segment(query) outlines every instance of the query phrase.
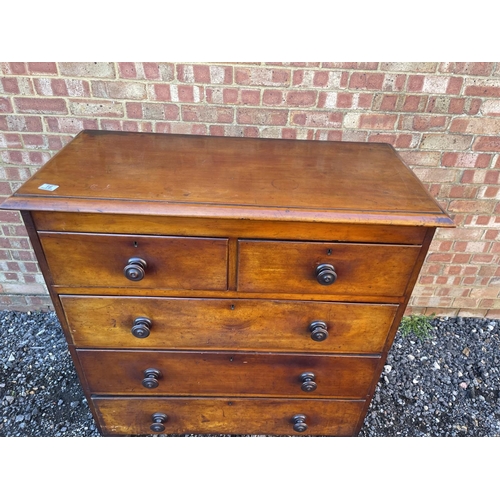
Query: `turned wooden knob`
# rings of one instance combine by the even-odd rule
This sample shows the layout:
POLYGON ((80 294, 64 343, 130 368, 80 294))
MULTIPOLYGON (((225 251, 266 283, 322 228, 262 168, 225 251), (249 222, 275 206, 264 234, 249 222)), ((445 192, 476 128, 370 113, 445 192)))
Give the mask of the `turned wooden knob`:
POLYGON ((146 261, 137 257, 133 257, 129 259, 127 264, 124 269, 124 274, 126 278, 132 281, 138 281, 142 280, 145 276, 145 271, 147 267, 146 261))
POLYGON ((152 419, 153 423, 150 427, 151 431, 156 432, 162 432, 165 430, 165 426, 163 425, 168 419, 168 415, 161 413, 157 412, 152 415, 152 419))
POLYGON ((306 423, 305 424, 306 416, 302 414, 298 414, 292 417, 293 426, 293 429, 297 432, 302 432, 306 431, 308 427, 306 423))
POLYGON ((134 320, 134 323, 132 327, 131 332, 135 337, 140 338, 147 338, 150 334, 150 330, 152 326, 152 323, 150 319, 146 317, 139 317, 134 320))
POLYGON ((302 383, 301 388, 302 390, 306 392, 310 392, 314 391, 317 387, 317 385, 314 381, 315 377, 314 373, 310 372, 306 372, 306 373, 301 374, 300 379, 302 383))
POLYGON ((330 285, 334 283, 337 279, 337 275, 334 268, 332 264, 319 264, 316 269, 316 278, 319 284, 324 285, 330 285))
POLYGON ((326 323, 322 321, 314 321, 309 325, 309 329, 311 333, 311 339, 315 341, 319 342, 323 341, 328 338, 328 332, 326 323))
POLYGON ((142 382, 142 384, 145 388, 152 389, 158 387, 159 383, 158 381, 162 376, 162 374, 158 369, 150 368, 148 369, 147 369, 143 372, 145 377, 142 382))

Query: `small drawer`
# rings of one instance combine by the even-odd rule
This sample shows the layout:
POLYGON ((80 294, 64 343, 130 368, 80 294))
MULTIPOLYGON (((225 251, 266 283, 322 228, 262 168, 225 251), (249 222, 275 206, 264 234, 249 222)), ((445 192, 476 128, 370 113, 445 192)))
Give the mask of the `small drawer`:
POLYGON ((227 290, 227 272, 228 240, 220 238, 198 238, 155 236, 113 235, 78 233, 64 233, 38 232, 40 239, 50 270, 55 285, 90 287, 109 287, 154 288, 192 290, 227 290))
POLYGON ((60 297, 74 343, 77 347, 98 348, 179 349, 207 350, 242 349, 261 351, 283 351, 357 353, 381 353, 397 309, 397 305, 383 304, 379 305, 349 303, 227 299, 198 299, 176 298, 63 296, 60 297))
POLYGON ((379 356, 358 356, 310 355, 235 353, 151 351, 131 351, 91 350, 79 349, 78 356, 92 395, 113 395, 232 396, 275 396, 312 398, 335 397, 350 399, 365 399, 368 395, 371 384, 380 360, 379 356))
POLYGON ((283 400, 277 399, 229 398, 126 398, 116 397, 112 398, 94 397, 93 400, 104 435, 192 434, 280 435, 331 436, 352 436, 356 431, 365 403, 361 400, 313 400, 295 399, 283 400))
POLYGON ((238 291, 247 292, 276 293, 317 294, 325 295, 402 297, 404 293, 421 248, 421 246, 397 245, 325 243, 274 241, 238 240, 238 291))

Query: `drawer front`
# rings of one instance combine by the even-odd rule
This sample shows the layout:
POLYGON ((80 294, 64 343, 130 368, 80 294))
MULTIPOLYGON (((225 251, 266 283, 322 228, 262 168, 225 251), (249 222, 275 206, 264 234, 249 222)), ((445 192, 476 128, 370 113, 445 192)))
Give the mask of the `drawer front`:
POLYGON ((376 296, 399 297, 403 296, 421 246, 367 244, 311 243, 272 241, 240 240, 238 244, 238 290, 244 292, 280 292, 312 294, 360 296, 376 296), (327 285, 319 283, 322 279, 331 281, 327 285))
POLYGON ((364 353, 381 352, 397 309, 396 305, 377 305, 318 302, 208 299, 110 297, 60 296, 71 334, 77 347, 157 349, 235 349, 288 351, 364 353))
POLYGON ((316 398, 331 397, 365 399, 380 359, 376 356, 344 356, 272 354, 193 352, 78 350, 78 355, 92 394, 99 395, 169 395, 230 396, 234 395, 257 396, 274 396, 316 398), (148 370, 156 371, 156 376, 149 374, 148 370), (316 384, 316 389, 307 391, 316 384), (312 377, 304 376, 313 373, 312 377))
POLYGON ((74 233, 61 233, 39 232, 40 240, 55 284, 64 286, 154 288, 201 290, 227 290, 227 270, 228 240, 219 238, 195 238, 122 235, 109 235, 74 233), (140 259, 143 263, 129 259, 140 259), (131 278, 142 278, 137 281, 131 278))
POLYGON ((93 401, 100 419, 103 432, 109 435, 185 434, 240 434, 263 435, 352 436, 355 431, 363 409, 365 401, 338 401, 293 399, 285 400, 276 399, 228 398, 207 399, 199 398, 110 398, 94 397, 93 401), (307 428, 299 427, 300 421, 304 422, 307 428), (161 424, 154 427, 154 423, 161 424))

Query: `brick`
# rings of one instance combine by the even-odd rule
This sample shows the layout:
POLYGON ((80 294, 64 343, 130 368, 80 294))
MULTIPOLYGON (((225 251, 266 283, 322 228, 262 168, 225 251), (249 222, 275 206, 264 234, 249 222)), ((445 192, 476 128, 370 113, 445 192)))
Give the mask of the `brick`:
POLYGON ((462 87, 463 83, 463 78, 457 77, 451 77, 448 83, 446 91, 447 94, 460 94, 461 92, 462 87))
POLYGON ((274 105, 272 106, 280 105, 284 105, 285 103, 284 93, 280 90, 270 90, 266 89, 263 93, 262 101, 264 105, 274 105))
POLYGON ((43 129, 41 117, 35 116, 18 116, 10 115, 6 117, 4 125, 0 120, 0 129, 11 131, 28 132, 41 132, 43 129))
POLYGON ((39 95, 50 96, 60 96, 83 97, 90 97, 90 87, 88 82, 82 80, 66 79, 42 78, 34 78, 34 84, 36 91, 39 95))
POLYGON ((309 107, 315 104, 317 95, 315 91, 293 91, 283 92, 279 90, 269 89, 265 89, 263 95, 263 99, 262 101, 264 105, 298 107, 305 106, 309 107))
POLYGON ((119 81, 109 82, 111 81, 92 81, 92 92, 95 97, 111 98, 118 99, 128 99, 141 100, 147 98, 146 86, 142 83, 135 83, 119 81))
POLYGON ((18 112, 22 113, 47 114, 66 114, 68 113, 65 100, 60 98, 28 98, 16 97, 13 101, 18 112))
POLYGON ((9 97, 0 97, 0 113, 12 113, 13 111, 12 105, 11 101, 9 97))
POLYGON ((70 110, 73 115, 86 117, 91 116, 114 117, 120 117, 124 116, 124 112, 122 104, 114 101, 99 100, 70 100, 69 105, 70 110))
POLYGON ((113 63, 99 62, 84 62, 70 63, 62 62, 58 64, 60 74, 64 76, 72 76, 88 78, 90 77, 99 78, 115 78, 115 69, 113 63))
POLYGON ((19 94, 20 92, 17 78, 7 77, 3 78, 0 78, 0 92, 4 93, 5 94, 9 93, 12 94, 19 94))
POLYGON ((137 72, 135 63, 131 62, 121 62, 119 63, 118 64, 118 68, 119 76, 123 78, 126 78, 133 79, 137 78, 137 72))
POLYGON ((448 204, 448 209, 450 212, 475 213, 493 213, 494 201, 476 200, 453 200, 448 204))
POLYGON ((395 92, 399 92, 403 91, 406 83, 407 76, 404 74, 385 74, 384 79, 382 90, 387 91, 395 92))
POLYGON ((384 82, 384 75, 379 73, 353 73, 350 78, 349 83, 349 88, 356 89, 381 90, 384 82))
POLYGON ((454 118, 451 124, 450 129, 451 132, 457 132, 487 135, 498 135, 500 132, 500 118, 490 118, 482 117, 480 118, 454 118))
POLYGON ((203 87, 198 86, 184 85, 170 85, 170 90, 171 100, 174 102, 197 103, 202 101, 204 97, 204 91, 203 87))
POLYGON ((492 137, 486 137, 482 136, 484 137, 479 137, 475 139, 472 149, 475 151, 483 151, 500 152, 500 136, 492 137))
POLYGON ((464 150, 470 147, 472 140, 472 136, 448 134, 424 134, 422 138, 421 145, 421 149, 450 150, 464 150))
POLYGON ((219 84, 229 85, 233 83, 232 73, 232 69, 230 66, 208 65, 189 65, 179 64, 177 67, 177 77, 180 82, 192 83, 219 84))
POLYGON ((197 124, 177 122, 173 122, 169 125, 171 125, 171 133, 178 134, 207 135, 207 126, 204 124, 197 124))
POLYGON ((477 197, 478 187, 472 186, 450 185, 452 186, 444 186, 445 190, 441 191, 442 195, 448 198, 465 198, 472 199, 477 197))
POLYGON ((98 124, 97 120, 93 119, 81 119, 73 117, 62 117, 58 118, 52 117, 45 118, 47 127, 50 132, 61 133, 75 134, 85 129, 98 129, 98 124))
POLYGON ((500 79, 466 79, 465 84, 465 95, 469 96, 490 97, 500 97, 500 79))
POLYGON ((50 74, 57 75, 58 73, 57 67, 55 62, 28 62, 28 72, 31 74, 50 74))
POLYGON ((248 86, 279 86, 286 87, 290 85, 291 77, 291 71, 283 69, 255 68, 235 68, 235 83, 248 86))
POLYGON ((48 141, 46 136, 41 135, 23 134, 23 141, 26 148, 31 149, 46 149, 48 145, 48 141))
POLYGON ((152 120, 161 120, 165 119, 165 105, 161 103, 151 103, 142 103, 142 114, 145 119, 152 120))
POLYGON ((441 63, 439 66, 439 72, 444 73, 449 73, 469 75, 487 76, 491 75, 494 68, 494 63, 490 62, 483 63, 479 62, 449 62, 445 63, 441 63))
POLYGON ((488 99, 483 101, 481 107, 481 111, 483 115, 496 116, 500 116, 500 99, 488 99))
POLYGON ((194 121, 214 123, 233 123, 234 110, 228 107, 206 106, 205 105, 195 106, 183 105, 181 108, 182 116, 183 120, 190 121, 194 121))
POLYGON ((426 182, 437 182, 442 183, 451 182, 455 182, 456 178, 456 171, 444 168, 424 168, 416 167, 412 169, 415 174, 421 181, 426 182))
POLYGON ((447 116, 434 116, 418 115, 413 118, 413 130, 419 131, 436 130, 444 130, 447 125, 447 116))
POLYGON ((288 110, 274 109, 246 108, 241 108, 236 110, 236 120, 238 124, 247 125, 286 125, 288 120, 288 110))
POLYGON ((421 112, 424 110, 427 103, 427 96, 411 95, 405 95, 401 110, 407 112, 421 112))
POLYGON ((411 75, 408 77, 407 86, 407 91, 410 92, 418 92, 422 91, 424 83, 424 76, 422 75, 411 75))
POLYGON ((128 118, 140 119, 143 118, 143 105, 140 103, 131 102, 127 102, 126 105, 126 114, 128 118))
POLYGON ((304 106, 313 106, 316 101, 317 95, 316 91, 290 91, 285 93, 286 104, 293 107, 293 106, 297 107, 304 106))
POLYGON ((479 189, 478 199, 500 199, 500 188, 496 187, 488 186, 484 186, 479 189))
POLYGON ((449 112, 450 105, 452 98, 445 96, 429 96, 425 112, 430 113, 434 113, 445 114, 449 112))
POLYGON ((473 167, 482 168, 487 168, 491 161, 491 155, 486 154, 472 153, 454 153, 448 152, 443 154, 442 161, 442 166, 454 167, 458 167, 469 168, 473 167))
POLYGON ((0 66, 2 70, 5 74, 22 75, 26 75, 27 73, 26 63, 22 62, 12 62, 8 63, 0 63, 0 66))
POLYGON ((397 115, 381 114, 364 114, 360 116, 359 128, 375 129, 394 130, 397 119, 397 115))
POLYGON ((419 62, 397 62, 393 63, 387 62, 381 62, 380 65, 380 71, 401 72, 434 73, 437 67, 437 63, 419 62))
POLYGON ((227 104, 250 105, 260 105, 260 90, 231 88, 213 87, 208 87, 206 90, 206 95, 207 103, 216 104, 227 104))
POLYGON ((377 70, 380 63, 376 62, 325 62, 321 63, 321 67, 326 68, 354 69, 365 70, 377 70))
POLYGON ((292 112, 291 117, 291 123, 301 126, 312 127, 331 127, 340 128, 342 125, 343 114, 338 113, 315 111, 306 111, 304 112, 292 112))

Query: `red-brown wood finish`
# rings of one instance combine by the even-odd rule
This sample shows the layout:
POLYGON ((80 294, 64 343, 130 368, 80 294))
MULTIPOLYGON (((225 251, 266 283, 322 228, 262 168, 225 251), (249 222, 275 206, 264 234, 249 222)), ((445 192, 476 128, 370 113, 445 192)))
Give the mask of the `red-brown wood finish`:
POLYGON ((388 144, 256 139, 94 131, 82 131, 0 207, 21 211, 64 332, 75 366, 98 427, 104 435, 183 434, 188 433, 335 436, 357 435, 436 227, 453 227, 453 223, 388 144))
POLYGON ((203 434, 216 435, 220 434, 286 436, 331 436, 331 429, 336 429, 336 436, 352 436, 362 415, 364 401, 352 400, 299 399, 249 398, 167 398, 157 397, 151 398, 94 397, 93 401, 103 427, 103 433, 107 435, 190 434, 203 434), (163 413, 168 417, 164 424, 165 430, 156 432, 151 431, 152 417, 155 413, 163 413), (293 416, 303 414, 307 428, 301 432, 294 430, 293 416))

